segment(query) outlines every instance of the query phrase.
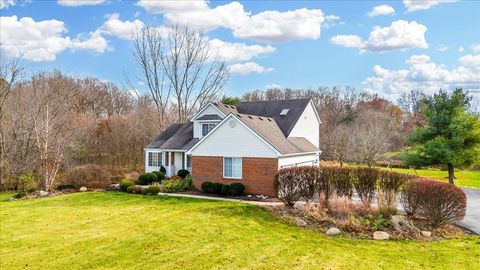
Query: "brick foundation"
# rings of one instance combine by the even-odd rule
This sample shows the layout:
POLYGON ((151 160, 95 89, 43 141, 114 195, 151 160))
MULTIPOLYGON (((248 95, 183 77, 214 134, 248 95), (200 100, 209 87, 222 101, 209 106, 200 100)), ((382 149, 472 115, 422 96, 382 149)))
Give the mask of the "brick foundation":
POLYGON ((278 170, 278 159, 274 158, 265 158, 243 157, 242 163, 243 167, 242 172, 242 179, 235 179, 223 178, 223 157, 192 156, 192 169, 193 183, 197 189, 201 190, 201 184, 206 181, 213 182, 218 182, 226 184, 229 184, 237 182, 242 183, 245 187, 245 193, 250 194, 258 194, 267 195, 272 197, 276 197, 273 186, 274 177, 278 170))

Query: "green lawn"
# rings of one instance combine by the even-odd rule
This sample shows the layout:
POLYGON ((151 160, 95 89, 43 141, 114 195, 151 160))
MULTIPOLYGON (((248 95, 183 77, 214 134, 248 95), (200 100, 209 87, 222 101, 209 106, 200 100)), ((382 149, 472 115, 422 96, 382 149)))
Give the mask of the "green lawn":
POLYGON ((336 269, 414 269, 436 268, 451 269, 480 269, 480 237, 474 237, 438 242, 377 241, 327 237, 323 234, 284 223, 260 207, 245 204, 158 196, 152 197, 119 193, 94 192, 73 194, 41 199, 10 202, 0 202, 0 269, 78 269, 97 268, 120 269, 227 269, 317 269, 321 268, 336 269))
MULTIPOLYGON (((393 168, 377 167, 385 170, 391 170, 399 172, 406 173, 441 181, 448 182, 448 171, 443 171, 436 169, 421 169, 417 170, 409 169, 393 168)), ((455 184, 462 187, 480 188, 480 171, 456 171, 455 174, 456 179, 455 180, 455 184)))

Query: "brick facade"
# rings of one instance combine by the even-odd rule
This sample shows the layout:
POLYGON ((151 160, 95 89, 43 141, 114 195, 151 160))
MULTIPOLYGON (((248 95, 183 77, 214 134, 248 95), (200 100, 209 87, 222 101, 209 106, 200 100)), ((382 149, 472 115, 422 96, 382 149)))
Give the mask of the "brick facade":
POLYGON ((218 182, 226 184, 237 182, 244 184, 245 188, 245 193, 250 194, 258 194, 267 195, 272 197, 276 196, 273 188, 274 178, 275 175, 278 171, 278 159, 274 158, 265 158, 243 157, 242 162, 242 179, 235 179, 223 178, 223 157, 192 156, 192 169, 193 183, 197 189, 201 189, 201 183, 207 181, 214 182, 218 182))

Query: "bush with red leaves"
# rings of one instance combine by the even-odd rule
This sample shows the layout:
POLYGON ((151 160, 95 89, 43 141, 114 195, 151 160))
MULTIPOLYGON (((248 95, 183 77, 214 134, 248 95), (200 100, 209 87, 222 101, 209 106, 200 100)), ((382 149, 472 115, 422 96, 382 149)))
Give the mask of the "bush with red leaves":
POLYGON ((277 193, 277 197, 287 206, 293 206, 296 201, 301 197, 300 188, 300 180, 302 172, 302 167, 292 167, 279 170, 276 176, 275 175, 274 187, 277 193))
POLYGON ((421 179, 409 180, 405 186, 401 196, 401 202, 408 214, 421 216, 427 219, 434 228, 439 227, 453 221, 460 220, 464 217, 466 210, 466 195, 461 189, 448 183, 421 179))

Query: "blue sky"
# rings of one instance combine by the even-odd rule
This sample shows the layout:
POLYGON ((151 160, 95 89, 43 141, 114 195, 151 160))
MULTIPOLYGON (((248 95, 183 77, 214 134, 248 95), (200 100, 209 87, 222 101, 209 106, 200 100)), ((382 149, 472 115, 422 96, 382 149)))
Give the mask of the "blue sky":
MULTIPOLYGON (((216 50, 227 58, 232 71, 230 81, 224 89, 224 94, 238 96, 247 91, 274 86, 296 88, 339 85, 348 85, 373 92, 392 100, 411 89, 423 89, 430 93, 441 87, 448 88, 459 86, 469 89, 480 89, 480 2, 474 1, 249 1, 240 2, 220 1, 141 1, 97 0, 73 1, 69 0, 45 1, 0 0, 1 22, 0 49, 2 61, 21 56, 28 72, 57 68, 70 75, 92 76, 122 84, 124 72, 132 76, 136 71, 128 32, 132 27, 147 24, 163 26, 178 22, 205 29, 210 40, 217 44, 216 50)), ((138 89, 142 90, 143 85, 137 84, 138 89)))

